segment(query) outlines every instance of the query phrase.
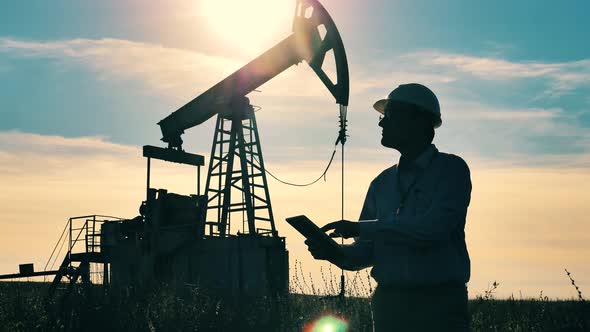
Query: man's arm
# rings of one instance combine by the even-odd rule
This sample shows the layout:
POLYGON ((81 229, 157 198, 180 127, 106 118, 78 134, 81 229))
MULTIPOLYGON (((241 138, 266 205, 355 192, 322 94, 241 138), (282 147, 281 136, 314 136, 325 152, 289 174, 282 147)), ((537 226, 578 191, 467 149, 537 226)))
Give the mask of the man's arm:
POLYGON ((387 217, 376 221, 365 221, 360 223, 360 239, 369 241, 379 238, 383 238, 387 241, 417 247, 433 246, 449 238, 450 234, 463 223, 470 200, 471 188, 470 172, 468 166, 461 158, 455 157, 448 161, 446 169, 442 174, 443 178, 439 182, 437 189, 433 196, 432 204, 427 212, 419 216, 408 216, 400 217, 393 213, 387 217))

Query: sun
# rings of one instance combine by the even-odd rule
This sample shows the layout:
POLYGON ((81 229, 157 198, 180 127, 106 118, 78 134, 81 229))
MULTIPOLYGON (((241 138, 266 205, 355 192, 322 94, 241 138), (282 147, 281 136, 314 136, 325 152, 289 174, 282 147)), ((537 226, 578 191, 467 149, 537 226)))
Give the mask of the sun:
POLYGON ((295 7, 295 0, 200 0, 198 8, 199 16, 205 18, 210 28, 225 42, 234 48, 247 53, 261 53, 276 42, 289 35, 292 23, 295 7))

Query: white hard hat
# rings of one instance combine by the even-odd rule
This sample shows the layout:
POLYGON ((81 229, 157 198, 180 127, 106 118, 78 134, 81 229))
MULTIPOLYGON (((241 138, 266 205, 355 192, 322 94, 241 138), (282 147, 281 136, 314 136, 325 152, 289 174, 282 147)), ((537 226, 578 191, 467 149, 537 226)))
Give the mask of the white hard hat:
POLYGON ((382 99, 378 101, 373 105, 374 109, 383 114, 387 105, 391 102, 402 102, 415 105, 422 109, 424 111, 431 113, 433 116, 433 128, 439 128, 442 122, 439 103, 437 97, 430 89, 423 85, 417 83, 401 84, 389 94, 386 99, 382 99))

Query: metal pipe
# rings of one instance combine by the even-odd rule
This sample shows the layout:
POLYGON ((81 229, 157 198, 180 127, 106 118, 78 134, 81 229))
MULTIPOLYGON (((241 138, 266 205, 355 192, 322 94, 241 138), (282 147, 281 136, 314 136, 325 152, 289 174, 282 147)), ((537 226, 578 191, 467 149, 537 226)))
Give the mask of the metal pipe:
POLYGON ((146 202, 149 198, 150 180, 151 159, 150 157, 149 157, 147 157, 147 175, 146 192, 146 202))
POLYGON ((44 271, 34 272, 30 274, 20 274, 22 273, 10 274, 0 275, 0 280, 6 279, 10 279, 28 277, 44 276, 51 275, 55 275, 60 271, 58 270, 53 270, 51 271, 44 271))
POLYGON ((200 191, 201 175, 201 167, 199 166, 197 166, 197 195, 200 196, 200 191))
MULTIPOLYGON (((72 262, 71 261, 71 257, 72 241, 72 220, 70 217, 69 222, 69 239, 67 257, 68 255, 68 261, 72 262)), ((68 263, 68 265, 69 267, 71 263, 68 263)))

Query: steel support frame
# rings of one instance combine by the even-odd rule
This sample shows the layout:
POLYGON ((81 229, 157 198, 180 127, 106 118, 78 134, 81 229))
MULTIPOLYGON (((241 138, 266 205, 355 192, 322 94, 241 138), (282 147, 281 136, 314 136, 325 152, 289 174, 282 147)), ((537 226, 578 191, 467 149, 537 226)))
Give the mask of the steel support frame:
POLYGON ((205 194, 208 198, 208 207, 206 211, 215 210, 217 217, 217 233, 208 235, 216 235, 221 237, 230 236, 232 212, 245 212, 244 218, 247 223, 247 234, 261 234, 269 228, 256 228, 258 222, 270 223, 270 235, 278 236, 274 223, 274 219, 267 182, 257 125, 252 105, 235 107, 229 115, 218 115, 210 158, 205 194), (242 198, 240 203, 232 203, 232 196, 242 198), (224 127, 226 122, 231 122, 231 130, 224 127), (262 213, 267 213, 268 217, 261 216, 262 213), (260 183, 255 183, 260 176, 260 183), (239 165, 239 170, 233 169, 239 165), (263 189, 256 192, 256 188, 263 189))

